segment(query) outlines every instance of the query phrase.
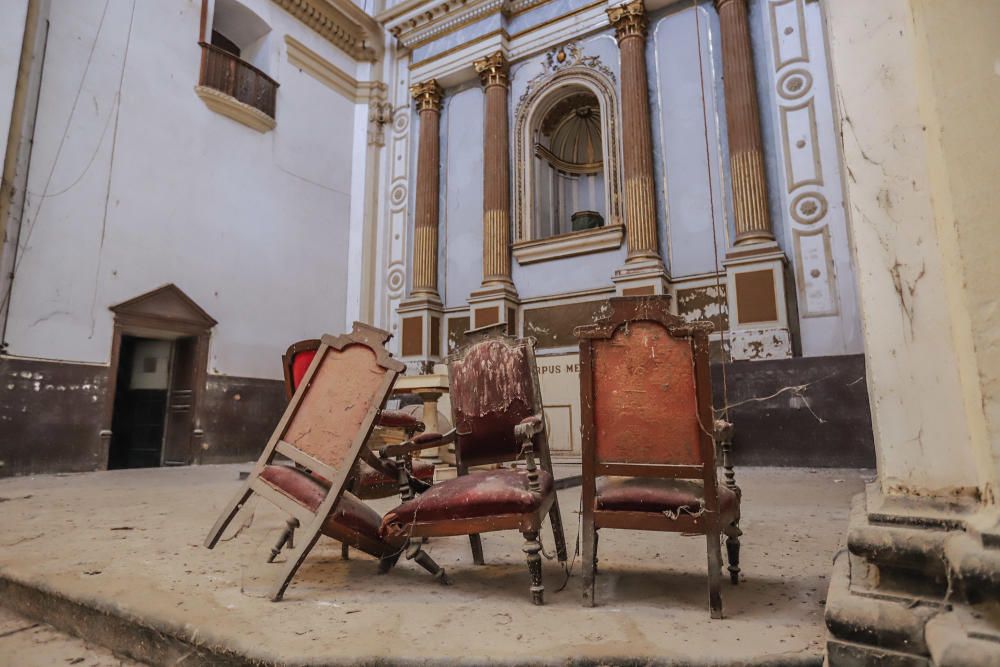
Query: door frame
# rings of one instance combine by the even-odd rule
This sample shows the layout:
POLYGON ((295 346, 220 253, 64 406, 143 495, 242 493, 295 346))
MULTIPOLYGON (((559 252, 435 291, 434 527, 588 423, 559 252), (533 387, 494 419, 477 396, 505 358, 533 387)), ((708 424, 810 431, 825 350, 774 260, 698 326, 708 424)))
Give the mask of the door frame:
POLYGON ((109 308, 115 317, 102 427, 99 436, 99 449, 104 469, 107 469, 110 449, 122 336, 171 339, 196 337, 195 366, 195 378, 192 396, 193 425, 190 444, 191 464, 200 462, 204 433, 202 427, 202 405, 207 378, 209 345, 211 329, 218 323, 181 290, 171 283, 109 308))

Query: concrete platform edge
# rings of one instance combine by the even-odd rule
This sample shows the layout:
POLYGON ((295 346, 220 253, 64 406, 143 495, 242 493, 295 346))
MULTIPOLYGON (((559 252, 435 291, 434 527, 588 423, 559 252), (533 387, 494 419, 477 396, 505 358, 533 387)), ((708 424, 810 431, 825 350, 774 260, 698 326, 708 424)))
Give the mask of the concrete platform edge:
MULTIPOLYGON (((473 659, 445 660, 431 656, 420 658, 385 658, 377 656, 359 659, 355 656, 316 661, 249 653, 241 647, 231 647, 203 632, 151 617, 142 617, 100 599, 71 598, 45 583, 23 580, 9 572, 0 571, 0 604, 30 619, 48 624, 59 630, 106 648, 119 655, 153 665, 229 666, 250 665, 265 667, 284 665, 310 667, 350 665, 372 667, 406 667, 420 665, 452 665, 459 667, 485 664, 518 667, 530 665, 561 667, 669 667, 705 665, 766 665, 778 667, 810 667, 822 665, 822 655, 778 654, 744 662, 686 662, 643 657, 560 658, 550 659, 540 656, 528 661, 505 661, 473 659)), ((261 629, 261 637, 267 630, 261 629)))

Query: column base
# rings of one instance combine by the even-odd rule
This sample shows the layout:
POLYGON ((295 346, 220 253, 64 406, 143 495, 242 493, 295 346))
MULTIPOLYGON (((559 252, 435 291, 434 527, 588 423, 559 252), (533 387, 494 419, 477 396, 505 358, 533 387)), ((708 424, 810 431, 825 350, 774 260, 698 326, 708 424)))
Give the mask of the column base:
POLYGON ((642 259, 637 261, 629 262, 615 271, 612 281, 615 286, 617 296, 671 295, 670 280, 661 259, 642 259))
POLYGON ((434 364, 442 361, 442 338, 443 306, 439 298, 432 296, 415 295, 401 301, 397 309, 400 322, 400 341, 398 345, 400 359, 407 364, 409 370, 418 374, 432 373, 434 364))
POLYGON ((755 360, 793 357, 793 351, 785 290, 784 269, 787 259, 774 241, 735 246, 727 255, 723 262, 727 277, 727 294, 730 328, 730 354, 733 360, 755 360))
POLYGON ((833 667, 877 664, 906 666, 961 665, 972 667, 994 665, 1000 652, 1000 619, 996 612, 996 600, 1000 599, 1000 521, 996 510, 984 511, 974 502, 936 501, 913 497, 884 497, 876 483, 854 498, 849 526, 847 549, 836 557, 824 615, 830 633, 827 644, 827 663, 833 667))
POLYGON ((470 327, 474 329, 501 323, 506 324, 506 330, 509 335, 516 335, 517 329, 516 319, 520 300, 516 289, 512 283, 504 282, 488 283, 470 294, 468 301, 470 308, 470 327))

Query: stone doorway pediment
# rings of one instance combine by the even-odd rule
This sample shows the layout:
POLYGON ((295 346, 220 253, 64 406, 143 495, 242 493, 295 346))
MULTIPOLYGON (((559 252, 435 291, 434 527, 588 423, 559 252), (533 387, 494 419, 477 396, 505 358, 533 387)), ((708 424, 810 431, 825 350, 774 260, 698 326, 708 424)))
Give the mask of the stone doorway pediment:
POLYGON ((192 331, 204 331, 212 328, 217 322, 192 299, 175 285, 171 283, 110 307, 119 322, 142 326, 165 326, 170 329, 177 329, 179 326, 192 331))

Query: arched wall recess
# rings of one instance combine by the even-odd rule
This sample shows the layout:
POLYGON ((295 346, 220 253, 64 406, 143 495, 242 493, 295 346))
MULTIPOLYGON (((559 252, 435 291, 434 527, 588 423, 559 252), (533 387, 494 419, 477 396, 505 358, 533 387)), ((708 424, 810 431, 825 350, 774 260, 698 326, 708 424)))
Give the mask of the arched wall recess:
POLYGON ((527 90, 520 100, 515 115, 514 139, 515 161, 514 224, 515 242, 528 241, 535 239, 535 200, 533 193, 535 178, 534 131, 551 107, 553 100, 560 98, 567 88, 583 88, 594 94, 599 101, 602 126, 603 161, 605 168, 605 205, 607 226, 619 226, 623 224, 621 208, 622 177, 620 154, 620 113, 614 77, 596 58, 586 58, 537 77, 529 83, 527 90))

